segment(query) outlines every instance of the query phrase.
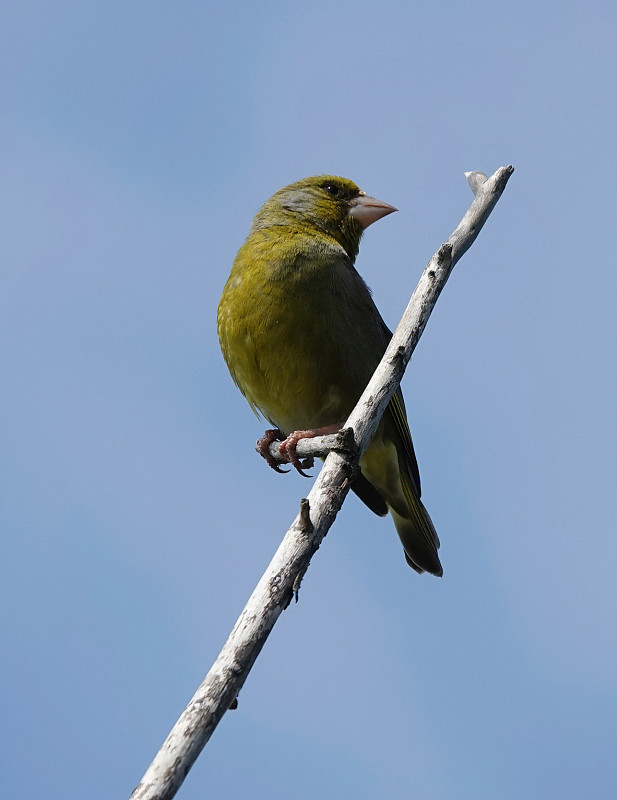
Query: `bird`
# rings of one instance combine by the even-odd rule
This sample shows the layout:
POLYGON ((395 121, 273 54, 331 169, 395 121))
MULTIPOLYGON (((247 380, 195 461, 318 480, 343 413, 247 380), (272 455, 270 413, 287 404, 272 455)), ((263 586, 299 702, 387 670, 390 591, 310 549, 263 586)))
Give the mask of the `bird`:
MULTIPOLYGON (((275 192, 255 215, 248 236, 235 258, 217 310, 217 330, 222 353, 232 377, 253 410, 273 425, 261 441, 260 451, 274 469, 280 469, 267 451, 273 439, 282 439, 281 450, 300 472, 303 466, 294 449, 301 438, 339 430, 355 406, 382 357, 392 335, 376 307, 370 290, 354 266, 362 234, 369 225, 398 209, 364 193, 352 180, 332 175, 320 175, 299 180, 275 192)), ((350 487, 369 509, 381 517, 390 514, 404 549, 405 560, 417 572, 442 576, 443 570, 438 556, 439 540, 429 515, 421 501, 420 477, 400 387, 389 403, 375 435, 361 459, 360 468, 350 487)))

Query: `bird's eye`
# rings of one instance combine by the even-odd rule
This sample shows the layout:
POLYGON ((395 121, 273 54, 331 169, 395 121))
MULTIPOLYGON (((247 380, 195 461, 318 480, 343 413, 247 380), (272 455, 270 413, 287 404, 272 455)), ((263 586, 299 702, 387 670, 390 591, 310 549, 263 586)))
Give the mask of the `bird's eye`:
POLYGON ((327 183, 322 187, 333 197, 338 197, 340 194, 340 187, 333 183, 327 183))

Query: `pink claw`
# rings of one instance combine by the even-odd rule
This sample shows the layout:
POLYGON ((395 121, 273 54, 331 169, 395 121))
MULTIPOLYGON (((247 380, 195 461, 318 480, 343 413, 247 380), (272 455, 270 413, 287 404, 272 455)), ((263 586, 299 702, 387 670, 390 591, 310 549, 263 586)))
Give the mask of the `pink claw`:
POLYGON ((275 459, 270 455, 269 448, 272 442, 282 440, 284 436, 283 432, 278 429, 268 429, 261 438, 257 441, 258 450, 260 454, 267 462, 269 466, 277 472, 283 474, 288 472, 290 470, 283 470, 275 459))
POLYGON ((302 430, 300 431, 295 431, 282 441, 280 447, 281 454, 287 457, 296 470, 304 477, 310 478, 311 476, 303 471, 313 466, 314 462, 313 458, 308 458, 301 461, 296 453, 296 448, 299 441, 304 438, 313 438, 319 434, 312 430, 302 430))

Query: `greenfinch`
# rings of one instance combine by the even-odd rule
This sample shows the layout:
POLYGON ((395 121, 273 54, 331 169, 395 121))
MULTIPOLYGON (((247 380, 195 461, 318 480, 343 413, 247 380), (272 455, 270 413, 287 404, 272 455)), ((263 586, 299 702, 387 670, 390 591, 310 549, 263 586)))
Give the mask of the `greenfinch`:
MULTIPOLYGON (((217 326, 221 349, 232 377, 254 410, 276 427, 262 441, 262 454, 277 468, 266 449, 274 438, 284 439, 281 448, 297 468, 303 467, 294 452, 298 439, 340 429, 356 404, 383 355, 392 334, 384 323, 367 286, 354 267, 362 232, 375 221, 397 209, 365 194, 353 181, 328 174, 300 180, 276 192, 256 214, 248 236, 236 257, 218 307, 217 326)), ((372 511, 381 516, 390 513, 403 546, 407 563, 416 571, 441 576, 443 572, 438 556, 439 539, 429 516, 420 499, 420 478, 402 395, 399 389, 391 400, 374 437, 361 460, 360 469, 351 488, 372 511)))

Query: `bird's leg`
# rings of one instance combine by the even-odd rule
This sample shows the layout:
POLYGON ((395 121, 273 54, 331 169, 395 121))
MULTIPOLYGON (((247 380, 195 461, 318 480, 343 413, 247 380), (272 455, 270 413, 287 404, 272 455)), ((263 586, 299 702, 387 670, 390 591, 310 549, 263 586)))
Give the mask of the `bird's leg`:
POLYGON ((282 441, 284 438, 284 433, 279 428, 266 430, 264 434, 257 442, 257 448, 259 453, 267 462, 271 468, 280 473, 285 473, 289 471, 281 469, 278 463, 271 455, 269 451, 270 444, 275 441, 282 441))
POLYGON ((342 424, 335 424, 319 428, 295 431, 288 436, 281 442, 280 449, 281 455, 286 456, 299 473, 305 477, 311 477, 302 470, 312 467, 314 463, 314 459, 310 457, 301 461, 296 454, 296 447, 299 441, 304 438, 312 438, 337 432, 341 429, 342 424))

